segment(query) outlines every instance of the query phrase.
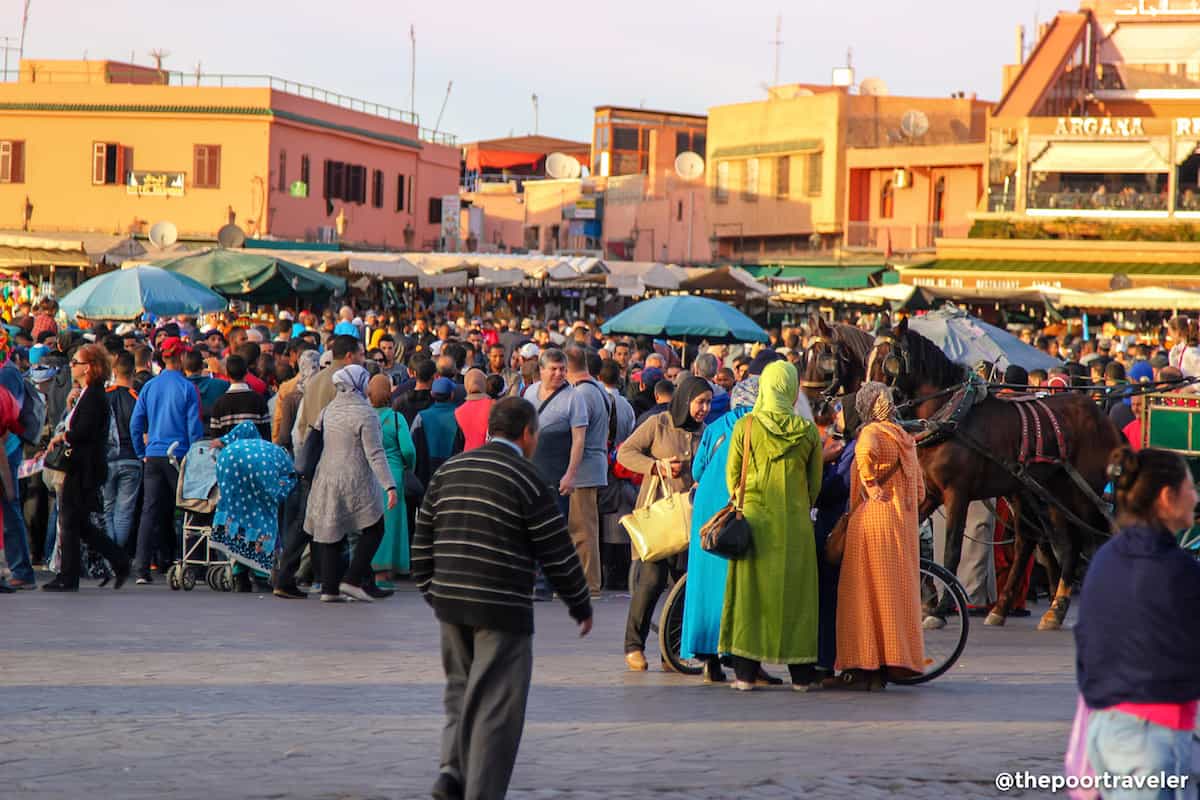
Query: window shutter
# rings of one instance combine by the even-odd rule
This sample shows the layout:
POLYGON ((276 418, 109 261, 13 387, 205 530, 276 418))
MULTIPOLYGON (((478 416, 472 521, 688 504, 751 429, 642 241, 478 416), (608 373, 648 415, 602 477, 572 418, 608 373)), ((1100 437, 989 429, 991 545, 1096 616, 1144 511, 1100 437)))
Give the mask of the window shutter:
POLYGON ((96 142, 93 146, 93 175, 92 180, 93 184, 103 184, 105 181, 106 163, 107 159, 106 154, 107 149, 105 143, 96 142))
POLYGON ((193 187, 204 187, 206 184, 207 171, 206 164, 206 154, 203 146, 198 145, 194 147, 194 153, 193 176, 192 181, 193 187))
POLYGON ((11 182, 12 178, 13 164, 13 143, 9 141, 0 141, 0 182, 11 182))
POLYGON ((213 188, 218 188, 220 183, 220 163, 221 149, 219 145, 217 146, 207 146, 208 156, 209 178, 208 185, 213 188))
POLYGON ((24 141, 15 141, 11 143, 11 157, 10 182, 15 183, 24 183, 24 141))

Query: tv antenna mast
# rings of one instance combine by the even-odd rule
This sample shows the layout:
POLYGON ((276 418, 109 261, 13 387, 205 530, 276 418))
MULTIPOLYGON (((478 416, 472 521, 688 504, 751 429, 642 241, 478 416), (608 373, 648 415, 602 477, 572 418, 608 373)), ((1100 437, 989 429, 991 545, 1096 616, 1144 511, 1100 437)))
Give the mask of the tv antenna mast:
POLYGON ((411 57, 410 78, 410 111, 415 122, 416 118, 415 101, 415 85, 416 51, 415 25, 410 24, 411 57))
POLYGON ((778 14, 776 20, 775 39, 770 42, 775 48, 775 57, 774 66, 773 85, 778 87, 780 80, 780 67, 781 49, 783 42, 781 38, 782 22, 782 15, 778 14))
POLYGON ((534 119, 534 125, 533 134, 538 136, 539 128, 539 112, 538 97, 536 93, 533 93, 531 97, 534 119))
POLYGON ((149 51, 148 53, 155 63, 155 67, 157 71, 161 72, 164 59, 170 55, 169 51, 160 48, 156 48, 149 51))
POLYGON ((433 131, 435 135, 440 128, 440 124, 452 89, 453 82, 452 80, 448 82, 446 93, 433 131))
POLYGON ((25 0, 18 48, 19 60, 23 58, 24 44, 29 17, 30 12, 31 0, 25 0))

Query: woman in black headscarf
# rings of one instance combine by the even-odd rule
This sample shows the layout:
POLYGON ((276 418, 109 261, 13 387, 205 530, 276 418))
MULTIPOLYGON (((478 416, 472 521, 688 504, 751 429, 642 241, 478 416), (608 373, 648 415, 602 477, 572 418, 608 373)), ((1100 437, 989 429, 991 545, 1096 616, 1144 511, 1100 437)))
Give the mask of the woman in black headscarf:
MULTIPOLYGON (((689 375, 677 386, 669 409, 645 420, 619 447, 617 461, 628 470, 645 476, 636 502, 639 509, 660 498, 659 483, 664 482, 674 492, 688 492, 692 484, 691 461, 704 430, 703 421, 709 412, 712 398, 712 388, 705 380, 689 375)), ((676 578, 686 572, 686 551, 680 555, 653 562, 635 562, 634 577, 631 587, 632 597, 627 620, 625 643, 625 659, 630 671, 644 671, 648 667, 643 652, 654 609, 666 585, 668 576, 676 578)))

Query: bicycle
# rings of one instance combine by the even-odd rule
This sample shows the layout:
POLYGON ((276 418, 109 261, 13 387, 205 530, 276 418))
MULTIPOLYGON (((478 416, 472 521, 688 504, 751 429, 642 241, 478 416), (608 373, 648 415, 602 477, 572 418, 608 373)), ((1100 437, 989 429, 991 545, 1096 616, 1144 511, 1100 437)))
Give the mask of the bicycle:
MULTIPOLYGON (((915 685, 931 681, 946 673, 960 657, 966 645, 970 624, 966 594, 958 580, 942 566, 923 557, 920 561, 920 582, 923 613, 927 615, 937 607, 943 596, 949 596, 950 610, 944 626, 936 629, 924 629, 925 671, 920 675, 909 678, 891 680, 892 684, 915 685)), ((702 672, 703 662, 696 659, 684 659, 681 655, 684 599, 686 595, 686 573, 672 587, 664 602, 657 626, 661 654, 665 663, 673 671, 686 675, 697 675, 702 672)))

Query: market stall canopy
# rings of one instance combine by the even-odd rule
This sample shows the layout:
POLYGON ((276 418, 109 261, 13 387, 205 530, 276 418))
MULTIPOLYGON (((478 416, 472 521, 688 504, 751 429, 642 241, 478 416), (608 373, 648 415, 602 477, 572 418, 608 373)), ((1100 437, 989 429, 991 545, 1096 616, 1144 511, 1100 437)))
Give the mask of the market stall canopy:
POLYGON ((910 317, 908 327, 930 340, 955 362, 971 368, 981 362, 987 362, 1002 371, 1010 364, 1016 364, 1028 369, 1047 369, 1061 365, 1060 361, 1027 344, 1008 332, 985 322, 952 305, 948 305, 940 309, 921 316, 910 317))
POLYGON ((418 286, 423 289, 433 289, 462 288, 468 285, 470 278, 470 274, 466 269, 432 274, 423 274, 418 277, 418 286))
POLYGON ((784 285, 778 288, 771 298, 773 303, 790 304, 810 304, 816 302, 829 302, 847 305, 857 305, 879 307, 886 305, 886 299, 873 296, 861 296, 856 292, 807 286, 784 285))
POLYGON ((724 266, 718 268, 701 270, 681 282, 678 289, 685 291, 716 292, 732 292, 757 295, 767 295, 770 291, 741 267, 724 266))
POLYGON ((402 255, 391 253, 348 253, 348 270, 352 272, 390 279, 416 281, 424 274, 422 270, 402 255))
POLYGON ((591 144, 586 142, 579 142, 538 135, 497 139, 470 143, 463 147, 466 170, 526 168, 534 170, 547 155, 553 152, 562 152, 575 158, 584 167, 589 166, 591 144))
POLYGON ((90 263, 83 241, 79 239, 61 239, 37 237, 33 236, 4 234, 0 236, 0 270, 17 271, 35 266, 86 267, 90 263))
POLYGON ((61 299, 60 306, 69 318, 80 317, 90 320, 135 320, 147 312, 156 316, 195 315, 223 310, 228 307, 228 300, 197 281, 183 274, 151 266, 139 266, 128 269, 113 271, 88 280, 61 299))
POLYGON ((708 298, 684 295, 670 295, 642 301, 619 313, 600 327, 605 334, 648 336, 673 340, 697 341, 706 340, 711 343, 740 343, 769 340, 766 332, 747 316, 729 304, 708 298))
POLYGON ((480 268, 474 282, 474 286, 482 288, 503 288, 521 286, 526 278, 525 271, 515 268, 502 269, 480 268))
POLYGON ((1200 310, 1200 292, 1154 286, 1149 287, 1139 287, 1075 297, 1068 301, 1062 301, 1062 305, 1081 308, 1128 310, 1200 310))
POLYGON ((888 285, 856 290, 846 293, 852 297, 864 300, 871 298, 886 302, 894 310, 904 310, 908 311, 927 310, 934 306, 938 298, 934 293, 922 287, 903 284, 892 284, 888 285))
POLYGON ((228 298, 242 300, 257 304, 268 304, 286 302, 295 298, 327 300, 331 295, 345 293, 346 281, 274 256, 253 252, 215 249, 196 254, 156 261, 153 265, 184 274, 228 298))
POLYGON ((758 279, 773 282, 790 282, 812 287, 845 290, 863 288, 878 284, 894 283, 898 281, 898 274, 889 270, 885 264, 844 266, 822 265, 746 266, 745 270, 758 279))

